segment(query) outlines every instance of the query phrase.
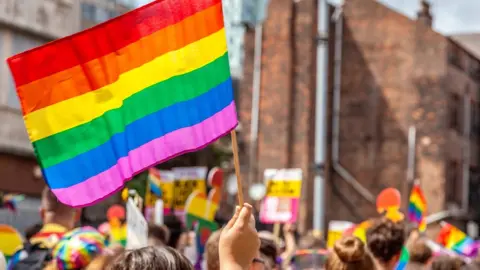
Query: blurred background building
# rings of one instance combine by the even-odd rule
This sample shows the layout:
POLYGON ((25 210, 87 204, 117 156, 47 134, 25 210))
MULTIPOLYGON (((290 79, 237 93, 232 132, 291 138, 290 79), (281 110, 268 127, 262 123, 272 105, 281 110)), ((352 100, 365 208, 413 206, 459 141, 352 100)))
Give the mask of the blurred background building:
MULTIPOLYGON (((412 179, 419 179, 427 197, 431 222, 446 218, 463 227, 467 221, 480 222, 480 55, 480 33, 445 36, 431 29, 433 18, 428 2, 419 0, 417 18, 409 18, 376 1, 347 0, 344 6, 330 6, 326 17, 329 27, 326 37, 317 33, 318 18, 317 0, 270 0, 266 20, 259 29, 251 19, 262 1, 223 0, 230 64, 240 122, 241 166, 247 188, 249 182, 261 182, 265 168, 303 168, 305 180, 301 218, 307 228, 311 226, 314 209, 313 179, 320 165, 325 177, 326 221, 334 219, 360 221, 375 213, 374 197, 385 187, 394 187, 402 191, 405 203, 412 179), (317 84, 320 67, 317 62, 317 46, 323 42, 328 46, 327 84, 326 137, 326 162, 314 165, 315 125, 317 84), (251 142, 252 115, 258 114, 256 141, 251 142), (254 104, 255 82, 258 78, 258 108, 254 104), (409 131, 416 130, 415 141, 409 145, 409 131), (415 158, 410 164, 407 157, 413 153, 415 158), (413 175, 407 179, 407 172, 413 175)), ((2 59, 50 41, 95 25, 125 13, 137 5, 135 0, 0 0, 0 54, 2 59)), ((20 207, 38 217, 35 198, 44 186, 25 130, 19 103, 8 67, 3 61, 0 65, 0 191, 24 193, 32 196, 20 207)), ((229 139, 197 153, 182 156, 159 167, 202 165, 210 167, 218 163, 220 153, 228 156, 229 139)), ((97 211, 86 211, 90 220, 98 219, 106 206, 99 205, 97 211)), ((0 222, 12 217, 0 212, 0 222)), ((32 224, 31 220, 17 221, 21 223, 32 224)))
POLYGON ((9 70, 4 60, 8 57, 72 33, 78 30, 80 21, 79 2, 72 0, 39 1, 19 0, 2 0, 0 4, 0 53, 2 61, 0 65, 0 180, 0 190, 30 194, 39 192, 44 185, 43 180, 36 179, 33 172, 36 164, 31 145, 24 127, 22 114, 12 78, 9 70))
POLYGON ((313 176, 318 172, 314 169, 320 165, 326 178, 325 194, 326 206, 326 219, 361 221, 375 214, 375 198, 382 189, 390 186, 400 190, 406 204, 411 183, 407 179, 407 171, 413 171, 413 178, 420 180, 429 204, 430 221, 450 219, 461 225, 479 218, 479 150, 480 36, 476 34, 444 36, 432 30, 432 16, 429 3, 419 0, 417 18, 411 19, 376 1, 354 0, 345 1, 344 6, 330 7, 328 36, 324 37, 317 33, 317 1, 300 1, 278 0, 270 2, 267 19, 263 25, 260 100, 257 112, 259 116, 258 140, 254 151, 247 151, 251 144, 250 125, 252 118, 252 82, 254 75, 255 30, 247 31, 245 38, 245 70, 239 93, 239 113, 242 126, 242 140, 245 147, 241 160, 246 171, 254 171, 252 181, 262 181, 265 168, 302 168, 305 173, 302 219, 309 228, 314 214, 313 176), (328 84, 326 122, 326 164, 314 164, 315 126, 315 99, 317 93, 318 67, 316 46, 322 42, 328 42, 328 84), (408 167, 409 145, 408 135, 411 127, 416 128, 416 139, 410 153, 416 153, 412 168, 408 167), (252 166, 248 164, 251 159, 257 160, 252 166))
POLYGON ((80 6, 77 0, 1 0, 0 5, 0 54, 2 62, 0 64, 0 190, 7 192, 16 192, 35 196, 29 197, 19 207, 18 215, 22 215, 22 219, 6 210, 0 210, 0 223, 15 223, 18 229, 22 230, 39 220, 38 208, 39 204, 37 197, 45 184, 38 176, 35 157, 24 126, 22 114, 12 78, 9 70, 4 60, 11 56, 53 40, 78 31, 80 24, 80 6))
POLYGON ((81 28, 85 29, 106 21, 117 16, 122 14, 136 7, 138 1, 132 0, 80 0, 81 10, 81 28))

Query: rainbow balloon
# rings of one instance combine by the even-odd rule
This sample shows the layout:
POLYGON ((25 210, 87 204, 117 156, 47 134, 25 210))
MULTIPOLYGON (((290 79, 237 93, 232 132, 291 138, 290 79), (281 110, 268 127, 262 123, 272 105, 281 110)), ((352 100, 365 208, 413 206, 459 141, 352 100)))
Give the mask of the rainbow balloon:
POLYGON ((0 224, 0 251, 3 253, 7 260, 9 260, 15 253, 18 250, 23 246, 23 238, 19 232, 11 226, 3 224, 0 224))

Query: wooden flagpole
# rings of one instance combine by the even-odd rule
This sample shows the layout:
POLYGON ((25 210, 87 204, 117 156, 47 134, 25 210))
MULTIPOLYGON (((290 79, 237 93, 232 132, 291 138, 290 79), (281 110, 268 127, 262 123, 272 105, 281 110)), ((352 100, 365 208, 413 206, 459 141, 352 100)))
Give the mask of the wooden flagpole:
POLYGON ((231 132, 232 148, 233 152, 234 164, 235 172, 237 181, 238 197, 238 203, 241 207, 244 203, 243 190, 243 186, 241 177, 239 161, 238 146, 236 134, 236 130, 232 130, 231 132))

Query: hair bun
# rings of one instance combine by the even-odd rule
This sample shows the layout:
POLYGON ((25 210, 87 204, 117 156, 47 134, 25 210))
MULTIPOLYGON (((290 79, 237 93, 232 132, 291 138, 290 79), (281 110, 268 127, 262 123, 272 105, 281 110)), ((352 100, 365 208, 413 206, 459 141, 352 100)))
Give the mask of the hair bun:
POLYGON ((333 249, 337 255, 339 259, 345 263, 351 263, 355 262, 362 261, 365 255, 365 245, 361 240, 356 237, 349 236, 342 239, 336 242, 333 249))

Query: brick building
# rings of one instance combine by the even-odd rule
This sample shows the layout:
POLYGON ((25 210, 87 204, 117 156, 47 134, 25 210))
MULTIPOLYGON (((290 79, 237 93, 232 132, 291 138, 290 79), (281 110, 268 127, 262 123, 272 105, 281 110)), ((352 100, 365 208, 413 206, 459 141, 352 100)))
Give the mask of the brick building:
MULTIPOLYGON (((416 144, 415 177, 420 181, 426 195, 432 220, 436 217, 464 220, 475 218, 473 210, 462 214, 458 209, 474 210, 475 188, 478 168, 479 114, 479 58, 478 37, 445 37, 431 29, 432 19, 428 3, 419 0, 418 18, 412 20, 373 0, 346 0, 339 19, 332 18, 329 31, 329 85, 326 178, 327 221, 333 219, 360 221, 375 213, 375 206, 371 199, 362 195, 344 179, 359 183, 375 197, 385 187, 399 188, 406 202, 410 186, 407 181, 408 132, 411 126, 416 127, 416 144), (340 77, 335 78, 336 69, 340 77)), ((267 20, 263 29, 261 96, 259 111, 259 128, 256 167, 249 168, 248 164, 244 164, 244 171, 255 170, 256 179, 261 179, 264 168, 301 167, 306 174, 301 218, 310 227, 313 210, 313 166, 316 65, 316 1, 308 0, 295 1, 277 0, 270 3, 267 20)), ((240 119, 242 124, 242 140, 248 150, 251 114, 254 38, 254 31, 248 31, 245 40, 245 70, 238 102, 240 119)), ((250 160, 249 152, 244 150, 242 161, 250 160)))

